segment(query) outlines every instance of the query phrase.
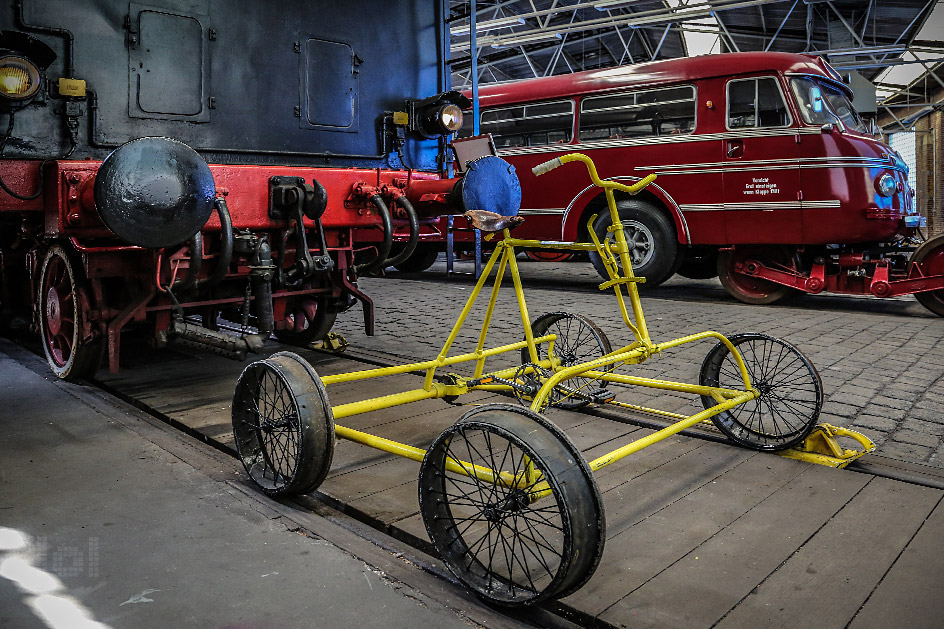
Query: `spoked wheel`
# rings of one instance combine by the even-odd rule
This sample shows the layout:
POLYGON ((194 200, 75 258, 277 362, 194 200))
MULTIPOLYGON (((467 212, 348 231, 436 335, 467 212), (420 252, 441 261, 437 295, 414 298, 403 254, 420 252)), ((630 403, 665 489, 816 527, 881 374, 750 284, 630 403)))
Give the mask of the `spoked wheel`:
POLYGON ((796 271, 799 266, 794 252, 789 247, 769 246, 739 246, 732 251, 723 251, 719 253, 717 263, 718 276, 728 294, 745 303, 756 305, 772 304, 784 301, 796 295, 798 291, 793 288, 772 282, 764 279, 743 274, 735 270, 736 265, 751 260, 758 260, 771 267, 790 272, 796 271))
POLYGON ((81 269, 73 264, 66 250, 58 244, 49 249, 43 263, 39 288, 39 312, 41 337, 45 355, 52 370, 58 377, 65 379, 81 378, 94 374, 103 356, 104 344, 101 338, 88 343, 84 340, 82 332, 87 316, 87 304, 81 291, 81 269))
POLYGON ((526 250, 525 255, 532 260, 542 262, 562 262, 567 261, 573 258, 574 254, 564 251, 542 250, 526 250))
POLYGON ((333 326, 337 317, 337 313, 328 311, 327 300, 308 296, 302 296, 289 300, 286 309, 286 314, 282 329, 277 329, 274 334, 281 343, 301 347, 306 346, 313 342, 324 339, 333 326))
MULTIPOLYGON (((769 451, 786 449, 802 441, 815 426, 823 401, 822 382, 813 365, 798 349, 783 340, 760 334, 738 334, 728 338, 743 358, 753 387, 761 393, 760 397, 723 412, 711 418, 715 425, 733 441, 750 448, 769 451)), ((743 389, 743 383, 736 361, 726 346, 720 342, 708 353, 701 367, 700 384, 707 386, 735 389, 743 389)), ((715 406, 717 402, 709 396, 701 396, 705 409, 715 406)))
POLYGON ((334 445, 334 424, 332 412, 324 386, 314 369, 300 357, 288 352, 280 352, 267 359, 254 362, 245 368, 237 382, 232 408, 233 429, 238 454, 249 477, 268 495, 299 494, 311 492, 321 484, 330 469, 334 445))
MULTIPOLYGON (((597 359, 611 352, 612 347, 604 332, 589 318, 579 315, 563 312, 555 312, 542 315, 532 323, 532 330, 535 337, 556 333, 557 338, 554 344, 554 353, 561 361, 563 368, 597 359)), ((582 376, 577 376, 561 383, 549 396, 549 405, 570 409, 579 408, 589 403, 588 396, 601 385, 601 381, 582 376)), ((548 358, 548 344, 544 343, 538 347, 538 357, 543 360, 548 358)), ((522 363, 530 362, 529 352, 525 347, 522 351, 522 363)), ((610 368, 601 368, 604 372, 610 368)))
MULTIPOLYGON (((909 261, 918 265, 924 276, 944 275, 944 234, 923 242, 913 253, 909 261)), ((930 311, 940 316, 944 316, 944 289, 915 293, 915 298, 930 311)))
POLYGON ((601 497, 588 465, 568 438, 539 414, 516 406, 497 404, 475 408, 440 435, 427 452, 420 470, 419 497, 424 524, 443 561, 458 579, 484 599, 499 605, 522 606, 568 595, 583 586, 593 574, 603 552, 605 525, 601 497), (462 473, 460 466, 471 470, 469 464, 477 466, 475 476, 462 473))

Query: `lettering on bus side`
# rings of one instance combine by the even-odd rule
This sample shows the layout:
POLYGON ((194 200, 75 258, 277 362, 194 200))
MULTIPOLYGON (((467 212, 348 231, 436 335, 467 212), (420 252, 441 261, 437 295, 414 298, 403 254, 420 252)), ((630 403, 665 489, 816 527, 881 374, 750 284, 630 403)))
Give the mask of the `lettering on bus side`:
POLYGON ((750 195, 765 196, 771 194, 779 194, 781 191, 776 182, 770 182, 769 178, 763 177, 761 178, 752 178, 751 182, 745 183, 744 195, 750 195))

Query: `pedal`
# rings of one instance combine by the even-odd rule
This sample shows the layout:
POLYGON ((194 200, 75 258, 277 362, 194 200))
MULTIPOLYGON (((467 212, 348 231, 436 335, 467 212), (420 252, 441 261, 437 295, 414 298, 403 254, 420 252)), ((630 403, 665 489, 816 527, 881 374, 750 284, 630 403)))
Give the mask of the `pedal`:
POLYGON ((606 389, 601 388, 593 391, 590 394, 590 398, 594 403, 603 404, 611 402, 615 399, 616 395, 612 392, 606 389))

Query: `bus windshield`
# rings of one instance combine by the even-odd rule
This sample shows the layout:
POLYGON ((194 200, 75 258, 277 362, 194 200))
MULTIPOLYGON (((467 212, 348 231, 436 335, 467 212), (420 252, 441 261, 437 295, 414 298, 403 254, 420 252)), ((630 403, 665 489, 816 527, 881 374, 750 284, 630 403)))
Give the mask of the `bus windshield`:
POLYGON ((835 117, 839 118, 848 129, 867 134, 867 130, 860 116, 847 96, 839 89, 827 83, 817 81, 809 77, 791 78, 791 86, 798 103, 801 114, 805 121, 810 124, 820 125, 835 122, 835 117))

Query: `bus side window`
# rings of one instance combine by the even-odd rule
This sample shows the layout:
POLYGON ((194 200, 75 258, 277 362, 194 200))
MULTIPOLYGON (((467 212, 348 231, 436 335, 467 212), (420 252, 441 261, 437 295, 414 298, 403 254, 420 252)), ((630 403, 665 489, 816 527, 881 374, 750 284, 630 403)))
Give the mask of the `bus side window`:
POLYGON ((660 88, 644 91, 584 98, 581 104, 578 138, 582 141, 609 139, 649 137, 672 134, 689 133, 693 130, 695 122, 695 91, 692 85, 668 88, 660 88))
POLYGON ((733 80, 728 83, 728 128, 733 129, 744 128, 785 127, 790 125, 790 116, 776 80, 770 76, 765 78, 733 80))
POLYGON ((484 110, 480 115, 480 133, 491 133, 498 148, 507 148, 525 146, 540 146, 550 144, 570 142, 572 136, 573 120, 573 102, 568 100, 545 103, 528 104, 505 108, 484 110))

